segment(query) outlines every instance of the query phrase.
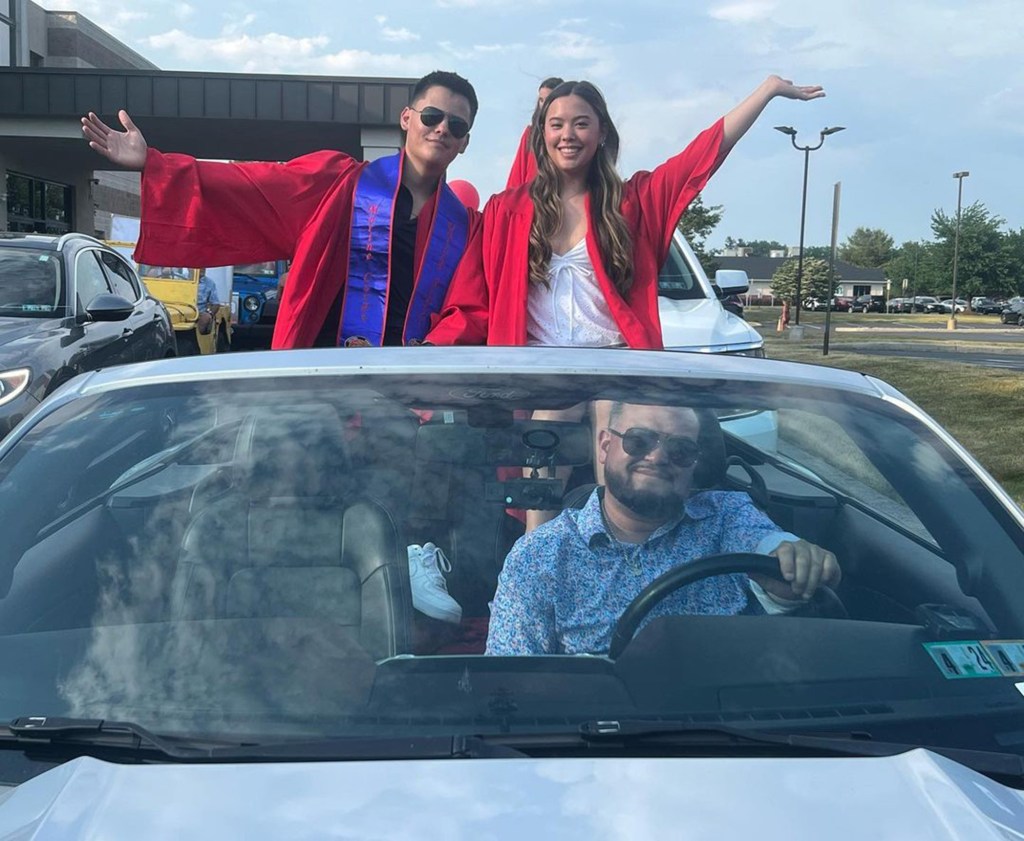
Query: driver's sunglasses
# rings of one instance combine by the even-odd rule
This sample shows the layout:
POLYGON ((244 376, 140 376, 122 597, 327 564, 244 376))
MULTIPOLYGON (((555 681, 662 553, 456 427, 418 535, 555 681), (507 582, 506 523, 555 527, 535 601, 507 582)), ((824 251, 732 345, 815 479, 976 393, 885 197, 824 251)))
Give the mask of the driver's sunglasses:
POLYGON ((691 438, 679 435, 666 435, 647 428, 634 427, 622 432, 609 428, 608 431, 621 439, 623 449, 627 455, 643 458, 661 446, 670 462, 680 468, 691 468, 697 461, 700 454, 700 448, 697 442, 691 438))
POLYGON ((454 138, 461 139, 469 133, 470 125, 466 120, 459 116, 444 111, 433 106, 427 106, 422 109, 417 109, 409 106, 410 110, 419 114, 421 122, 429 128, 437 127, 446 117, 448 121, 448 130, 454 138))

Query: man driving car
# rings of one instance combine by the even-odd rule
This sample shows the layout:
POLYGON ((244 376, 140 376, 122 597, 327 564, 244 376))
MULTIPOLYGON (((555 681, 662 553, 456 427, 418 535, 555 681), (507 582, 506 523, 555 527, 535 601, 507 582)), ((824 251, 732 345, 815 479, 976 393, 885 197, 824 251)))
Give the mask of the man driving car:
POLYGON ((695 488, 694 475, 702 457, 700 414, 691 408, 612 403, 607 428, 599 431, 597 459, 603 465, 605 486, 597 488, 580 510, 568 510, 519 539, 506 559, 494 598, 486 648, 488 654, 511 655, 607 652, 616 621, 646 585, 674 567, 706 556, 735 552, 752 552, 776 556, 784 582, 757 575, 731 574, 702 579, 663 600, 649 615, 769 613, 787 613, 809 600, 820 585, 837 586, 842 574, 834 554, 782 530, 754 505, 746 493, 695 488))

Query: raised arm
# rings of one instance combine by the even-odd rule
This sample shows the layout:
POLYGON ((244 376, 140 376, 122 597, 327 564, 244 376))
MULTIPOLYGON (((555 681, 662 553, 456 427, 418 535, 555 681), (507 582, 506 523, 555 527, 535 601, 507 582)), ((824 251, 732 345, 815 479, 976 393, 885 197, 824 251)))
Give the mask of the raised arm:
POLYGON ((722 148, 723 154, 728 152, 755 122, 769 102, 776 97, 805 101, 824 97, 825 93, 821 86, 799 86, 776 75, 772 75, 767 78, 745 99, 725 115, 722 148))
POLYGON ((638 172, 629 180, 626 195, 627 212, 631 202, 636 202, 635 212, 641 214, 644 234, 659 244, 661 260, 665 257, 678 220, 694 197, 702 190, 736 143, 753 124, 769 102, 776 97, 803 100, 815 99, 826 95, 820 86, 798 86, 778 76, 770 76, 738 105, 695 138, 684 150, 649 172, 638 172))
POLYGON ((125 131, 118 131, 105 124, 95 113, 91 112, 81 119, 83 133, 91 148, 121 167, 131 170, 141 171, 145 165, 148 147, 142 134, 125 110, 119 110, 118 117, 125 131))
POLYGON ((351 157, 338 152, 314 152, 283 164, 264 162, 232 163, 198 160, 188 155, 166 154, 148 146, 141 132, 123 109, 117 114, 124 131, 109 127, 92 112, 82 119, 82 132, 92 149, 118 166, 142 172, 141 229, 135 255, 140 262, 158 265, 177 265, 182 260, 194 265, 223 265, 284 258, 294 255, 297 239, 329 191, 336 188, 341 178, 359 166, 351 157))

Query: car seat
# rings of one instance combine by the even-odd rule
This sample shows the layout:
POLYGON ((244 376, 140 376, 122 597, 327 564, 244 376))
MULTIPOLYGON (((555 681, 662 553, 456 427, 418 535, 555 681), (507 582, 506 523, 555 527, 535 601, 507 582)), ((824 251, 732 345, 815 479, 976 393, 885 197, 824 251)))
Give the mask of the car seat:
POLYGON ((325 619, 351 629, 365 649, 377 659, 407 651, 410 598, 406 557, 393 516, 385 507, 353 486, 350 461, 342 443, 342 425, 334 408, 319 405, 280 408, 255 419, 244 478, 197 513, 186 530, 172 590, 172 615, 180 619, 297 617, 325 619))

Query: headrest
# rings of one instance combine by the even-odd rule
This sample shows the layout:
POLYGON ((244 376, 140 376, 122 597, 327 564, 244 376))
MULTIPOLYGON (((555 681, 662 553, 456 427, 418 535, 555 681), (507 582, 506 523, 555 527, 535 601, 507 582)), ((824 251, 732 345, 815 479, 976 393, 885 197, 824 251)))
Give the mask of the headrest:
POLYGON ((515 420, 508 426, 497 428, 477 428, 466 425, 433 422, 422 425, 417 432, 416 458, 424 461, 466 465, 529 466, 534 464, 575 465, 591 463, 593 448, 593 438, 589 424, 583 423, 537 420, 515 420))
POLYGON ((252 496, 315 496, 325 493, 328 484, 347 474, 350 464, 342 438, 343 430, 338 414, 332 407, 319 404, 285 406, 257 417, 254 422, 248 461, 252 496))

